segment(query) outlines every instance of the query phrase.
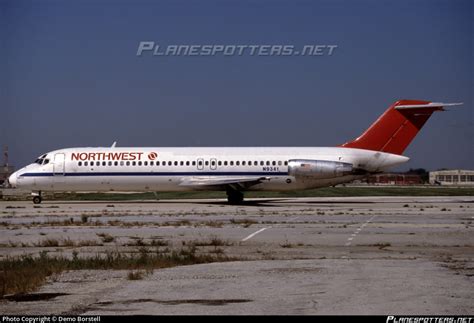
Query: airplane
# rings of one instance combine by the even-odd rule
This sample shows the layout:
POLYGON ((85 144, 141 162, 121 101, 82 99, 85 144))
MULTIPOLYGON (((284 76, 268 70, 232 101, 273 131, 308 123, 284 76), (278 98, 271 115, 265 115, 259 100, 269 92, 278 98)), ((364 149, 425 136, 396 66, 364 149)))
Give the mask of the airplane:
POLYGON ((410 159, 402 154, 434 111, 444 111, 447 106, 461 105, 463 103, 444 103, 419 100, 400 100, 391 105, 370 127, 357 138, 335 147, 198 147, 164 148, 146 147, 140 148, 116 147, 115 143, 110 147, 84 148, 69 148, 52 151, 37 158, 35 162, 13 173, 8 179, 11 186, 32 191, 33 201, 36 205, 42 202, 42 192, 70 191, 74 192, 135 191, 145 192, 207 190, 226 191, 229 204, 241 204, 244 199, 243 191, 282 191, 308 189, 332 186, 353 181, 407 162, 410 159))

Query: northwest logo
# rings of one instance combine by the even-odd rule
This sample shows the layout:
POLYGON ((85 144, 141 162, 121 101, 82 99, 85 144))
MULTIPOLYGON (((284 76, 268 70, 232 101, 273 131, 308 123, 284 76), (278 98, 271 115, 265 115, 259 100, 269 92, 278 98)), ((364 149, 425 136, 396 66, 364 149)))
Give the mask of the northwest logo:
POLYGON ((148 154, 148 158, 151 160, 155 160, 157 158, 158 154, 156 152, 152 152, 148 154))

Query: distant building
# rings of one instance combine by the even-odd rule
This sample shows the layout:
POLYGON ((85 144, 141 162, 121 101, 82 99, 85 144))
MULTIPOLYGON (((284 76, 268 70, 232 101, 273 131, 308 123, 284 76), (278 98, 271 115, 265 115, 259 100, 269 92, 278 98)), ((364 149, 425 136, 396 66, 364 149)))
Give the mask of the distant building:
POLYGON ((397 173, 382 173, 380 174, 376 174, 372 175, 367 178, 367 183, 374 185, 419 185, 424 183, 421 176, 417 174, 397 173))
POLYGON ((429 180, 430 184, 445 185, 470 186, 474 186, 474 170, 441 170, 439 171, 434 171, 429 173, 429 180))

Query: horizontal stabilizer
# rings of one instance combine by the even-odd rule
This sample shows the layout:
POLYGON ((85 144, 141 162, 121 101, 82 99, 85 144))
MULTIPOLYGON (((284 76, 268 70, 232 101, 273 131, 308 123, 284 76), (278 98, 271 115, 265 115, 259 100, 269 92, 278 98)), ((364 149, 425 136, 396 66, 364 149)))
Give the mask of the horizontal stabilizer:
POLYGON ((449 106, 458 106, 464 104, 462 103, 449 103, 435 102, 431 102, 427 104, 417 104, 399 105, 394 108, 398 110, 403 109, 408 109, 427 108, 441 108, 449 106))

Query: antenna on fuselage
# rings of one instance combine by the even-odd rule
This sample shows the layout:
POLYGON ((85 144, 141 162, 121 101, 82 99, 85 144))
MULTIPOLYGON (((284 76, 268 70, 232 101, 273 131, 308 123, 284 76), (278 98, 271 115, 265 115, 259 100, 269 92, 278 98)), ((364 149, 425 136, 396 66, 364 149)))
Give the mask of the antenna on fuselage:
POLYGON ((118 142, 114 141, 110 148, 115 148, 116 147, 116 143, 118 142))

